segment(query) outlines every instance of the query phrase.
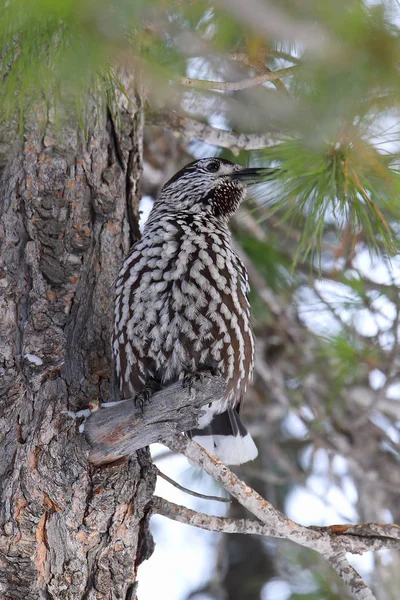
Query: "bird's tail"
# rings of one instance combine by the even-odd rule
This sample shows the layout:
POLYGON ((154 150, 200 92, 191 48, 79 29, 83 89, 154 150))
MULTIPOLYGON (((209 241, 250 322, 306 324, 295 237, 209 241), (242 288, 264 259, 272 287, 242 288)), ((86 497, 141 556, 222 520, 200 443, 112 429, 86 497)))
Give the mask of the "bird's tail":
POLYGON ((210 424, 203 429, 194 429, 188 432, 191 438, 202 446, 208 451, 218 457, 224 464, 238 465, 246 462, 255 459, 258 454, 257 448, 252 438, 243 424, 236 409, 230 409, 220 414, 214 416, 210 424))

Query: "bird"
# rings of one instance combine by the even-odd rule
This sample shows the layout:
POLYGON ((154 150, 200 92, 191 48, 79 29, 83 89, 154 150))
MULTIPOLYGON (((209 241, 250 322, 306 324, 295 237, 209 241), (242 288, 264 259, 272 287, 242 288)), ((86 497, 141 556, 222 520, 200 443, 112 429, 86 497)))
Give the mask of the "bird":
POLYGON ((122 398, 143 398, 154 390, 206 370, 225 378, 226 390, 223 398, 210 402, 201 415, 197 427, 185 433, 226 464, 238 465, 257 458, 258 449, 238 414, 253 373, 255 348, 249 299, 249 283, 246 268, 233 249, 229 222, 246 195, 248 186, 261 181, 273 171, 264 167, 246 168, 225 159, 212 157, 190 162, 166 182, 154 204, 143 230, 141 239, 134 244, 123 263, 116 282, 116 290, 112 349, 122 398))

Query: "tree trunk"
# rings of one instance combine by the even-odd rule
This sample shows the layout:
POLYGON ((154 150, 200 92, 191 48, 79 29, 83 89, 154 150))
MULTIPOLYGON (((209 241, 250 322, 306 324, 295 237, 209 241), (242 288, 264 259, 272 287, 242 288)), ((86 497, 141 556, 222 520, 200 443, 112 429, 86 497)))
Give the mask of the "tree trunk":
POLYGON ((7 599, 85 600, 135 598, 136 567, 151 554, 152 544, 147 515, 155 480, 148 451, 141 450, 124 464, 94 469, 87 461, 88 448, 75 423, 65 412, 87 408, 91 404, 115 399, 110 346, 113 306, 113 283, 132 236, 127 216, 138 232, 136 187, 141 168, 142 120, 139 102, 135 108, 121 108, 121 138, 119 142, 110 115, 84 136, 70 125, 62 125, 62 133, 55 134, 52 123, 37 120, 26 129, 23 139, 9 134, 0 140, 0 395, 0 597, 7 599))

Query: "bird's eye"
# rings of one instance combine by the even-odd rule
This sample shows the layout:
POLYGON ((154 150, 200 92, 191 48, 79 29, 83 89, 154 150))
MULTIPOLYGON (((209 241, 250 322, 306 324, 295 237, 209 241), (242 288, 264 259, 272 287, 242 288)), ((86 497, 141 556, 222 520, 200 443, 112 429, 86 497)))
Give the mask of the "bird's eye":
POLYGON ((216 161, 212 161, 207 164, 206 169, 210 172, 217 172, 219 169, 219 163, 216 161))

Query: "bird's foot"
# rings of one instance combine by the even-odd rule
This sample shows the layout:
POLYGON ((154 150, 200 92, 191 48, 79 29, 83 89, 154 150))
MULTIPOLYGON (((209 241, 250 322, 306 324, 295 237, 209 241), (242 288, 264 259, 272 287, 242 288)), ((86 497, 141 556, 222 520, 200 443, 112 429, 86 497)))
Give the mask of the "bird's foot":
POLYGON ((218 377, 222 376, 221 370, 215 365, 211 366, 207 365, 198 367, 196 371, 186 370, 183 379, 183 386, 188 388, 190 394, 194 383, 202 380, 203 378, 213 376, 218 377))
POLYGON ((162 388, 161 384, 157 381, 153 379, 149 379, 145 384, 144 388, 134 396, 133 400, 136 407, 138 407, 142 412, 144 406, 153 395, 154 393, 158 391, 162 388))

